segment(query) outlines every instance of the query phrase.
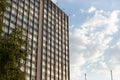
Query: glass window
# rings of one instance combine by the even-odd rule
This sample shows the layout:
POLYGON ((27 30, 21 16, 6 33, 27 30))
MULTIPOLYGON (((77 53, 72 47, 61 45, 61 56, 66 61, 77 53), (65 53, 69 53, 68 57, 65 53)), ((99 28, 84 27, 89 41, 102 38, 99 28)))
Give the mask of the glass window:
POLYGON ((34 24, 34 29, 38 30, 38 28, 37 24, 34 24))
MULTIPOLYGON (((42 64, 44 67, 46 64, 45 61, 42 61, 42 64)), ((43 69, 44 69, 44 68, 43 69)), ((45 71, 45 70, 44 70, 45 71)))
POLYGON ((18 25, 21 26, 22 26, 22 21, 18 20, 18 25))
MULTIPOLYGON (((36 61, 36 57, 34 55, 32 58, 33 61, 36 61)), ((35 64, 34 67, 35 69, 35 64)))
POLYGON ((24 23, 22 27, 26 30, 27 30, 27 24, 24 23))
POLYGON ((5 33, 8 33, 8 27, 5 27, 4 29, 5 33))
MULTIPOLYGON (((50 58, 48 57, 47 56, 47 61, 50 62, 50 58)), ((48 68, 50 68, 50 64, 48 64, 48 68)))
POLYGON ((9 12, 5 14, 7 16, 5 17, 9 19, 10 17, 10 13, 9 12))
POLYGON ((12 14, 17 15, 17 13, 15 9, 12 9, 12 14))
MULTIPOLYGON (((31 59, 31 55, 29 53, 28 58, 29 59, 31 59)), ((29 67, 30 65, 30 63, 28 62, 29 67)))
POLYGON ((34 31, 34 35, 39 35, 36 33, 38 33, 35 29, 34 31))
POLYGON ((36 54, 36 50, 34 48, 33 50, 33 54, 36 54))
POLYGON ((10 25, 11 28, 15 28, 15 24, 11 22, 10 25))
MULTIPOLYGON (((33 62, 32 64, 32 68, 36 69, 35 68, 35 66, 36 66, 33 62)), ((35 71, 34 70, 34 72, 35 72, 35 71)))
POLYGON ((27 66, 26 71, 29 75, 30 73, 30 68, 28 67, 27 66))
MULTIPOLYGON (((45 80, 45 71, 42 75, 42 80, 45 80)), ((42 70, 43 70, 43 69, 42 68, 42 70)))
POLYGON ((47 48, 48 49, 50 50, 50 45, 48 45, 47 48))
MULTIPOLYGON (((48 68, 47 73, 49 76, 50 74, 50 70, 48 68)), ((49 66, 49 65, 48 64, 48 66, 49 66)))
MULTIPOLYGON (((51 63, 54 64, 54 60, 52 59, 51 59, 51 63)), ((54 57, 52 54, 52 58, 54 57)), ((53 69, 52 65, 51 68, 53 69)))
POLYGON ((34 36, 33 39, 35 41, 37 41, 37 37, 34 36))
POLYGON ((5 25, 9 25, 9 21, 6 19, 4 19, 4 21, 5 25))
POLYGON ((46 51, 46 50, 47 49, 43 48, 43 52, 45 55, 46 51))
POLYGON ((34 18, 34 22, 37 23, 38 23, 38 19, 34 18))

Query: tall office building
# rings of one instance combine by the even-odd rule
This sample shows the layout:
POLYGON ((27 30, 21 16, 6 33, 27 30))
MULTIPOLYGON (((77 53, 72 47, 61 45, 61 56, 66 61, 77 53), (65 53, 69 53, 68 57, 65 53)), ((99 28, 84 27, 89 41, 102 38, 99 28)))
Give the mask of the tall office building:
POLYGON ((7 35, 8 34, 16 27, 21 27, 21 28, 23 31, 23 39, 28 41, 29 44, 26 44, 26 47, 22 47, 25 49, 28 48, 31 50, 30 53, 27 58, 25 65, 22 68, 21 66, 21 70, 25 71, 26 75, 25 80, 70 80, 69 66, 69 33, 68 20, 68 16, 58 7, 50 0, 8 0, 9 4, 10 2, 10 7, 8 7, 7 11, 4 16, 3 22, 5 23, 4 31, 7 35))

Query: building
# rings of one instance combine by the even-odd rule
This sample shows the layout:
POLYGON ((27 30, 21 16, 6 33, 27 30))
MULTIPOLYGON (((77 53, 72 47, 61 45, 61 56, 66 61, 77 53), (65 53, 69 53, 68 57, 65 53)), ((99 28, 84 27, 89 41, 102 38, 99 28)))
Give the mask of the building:
POLYGON ((4 16, 3 22, 5 23, 4 32, 7 34, 11 32, 15 27, 21 27, 21 28, 23 31, 23 39, 29 41, 29 44, 25 45, 27 46, 22 48, 29 48, 31 51, 27 58, 25 65, 20 69, 26 72, 26 75, 25 80, 70 80, 69 57, 69 33, 68 20, 68 16, 58 7, 50 0, 8 0, 8 1, 10 4, 10 6, 4 16))

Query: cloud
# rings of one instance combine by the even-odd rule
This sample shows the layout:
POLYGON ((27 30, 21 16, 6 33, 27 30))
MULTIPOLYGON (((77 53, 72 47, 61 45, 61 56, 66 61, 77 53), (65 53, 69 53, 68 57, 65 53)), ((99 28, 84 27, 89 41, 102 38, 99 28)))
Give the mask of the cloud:
POLYGON ((116 43, 116 44, 110 47, 110 51, 109 52, 110 58, 109 62, 112 64, 120 64, 119 60, 120 62, 120 52, 119 54, 120 50, 120 38, 116 43))
POLYGON ((97 9, 95 7, 91 6, 88 10, 89 13, 91 13, 95 11, 97 9))
MULTIPOLYGON (((93 12, 94 10, 94 16, 91 17, 87 20, 79 27, 72 27, 72 29, 70 33, 70 43, 71 60, 71 78, 72 80, 76 80, 81 78, 80 75, 86 72, 90 73, 94 72, 98 74, 102 74, 106 72, 106 70, 115 69, 113 70, 118 70, 120 67, 120 66, 116 64, 116 67, 115 65, 111 66, 112 63, 115 62, 120 61, 120 55, 119 57, 120 47, 120 41, 119 41, 115 44, 111 46, 112 45, 108 45, 112 42, 111 41, 113 42, 113 36, 119 31, 119 27, 118 24, 120 19, 119 16, 120 11, 116 10, 112 11, 96 10, 96 8, 91 7, 89 10, 89 12, 93 12), (114 52, 114 55, 113 53, 107 54, 110 48, 111 51, 109 52, 114 52), (105 60, 108 59, 113 59, 108 61, 105 60)), ((90 78, 94 80, 96 79, 90 78)), ((101 76, 96 75, 99 77, 101 76)))
POLYGON ((60 0, 51 0, 55 3, 58 3, 56 2, 60 0))

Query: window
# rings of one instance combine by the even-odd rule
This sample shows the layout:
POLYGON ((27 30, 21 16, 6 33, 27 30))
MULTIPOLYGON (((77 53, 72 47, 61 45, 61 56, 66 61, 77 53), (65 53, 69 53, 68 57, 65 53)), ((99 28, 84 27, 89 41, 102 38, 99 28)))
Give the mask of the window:
MULTIPOLYGON (((34 24, 34 29, 38 30, 38 25, 36 24, 34 24)), ((35 20, 36 20, 36 19, 35 18, 35 20)))
POLYGON ((44 47, 43 51, 44 55, 46 53, 46 49, 44 47))
POLYGON ((37 33, 39 32, 35 31, 34 30, 34 35, 39 35, 37 33))
MULTIPOLYGON (((54 60, 52 59, 51 59, 51 63, 54 64, 54 60)), ((50 67, 53 69, 53 66, 50 67)), ((52 58, 54 57, 52 54, 52 58)))
POLYGON ((26 71, 29 75, 30 73, 30 68, 28 67, 27 66, 26 71))
POLYGON ((21 26, 22 25, 22 21, 20 20, 18 20, 18 25, 21 26))
MULTIPOLYGON (((45 66, 46 65, 45 61, 42 61, 42 65, 45 66)), ((45 69, 43 68, 44 69, 43 72, 45 72, 45 69)))
POLYGON ((38 23, 38 19, 34 17, 34 22, 37 23, 38 23))
POLYGON ((48 45, 47 48, 48 49, 50 50, 50 45, 48 45))
POLYGON ((5 33, 8 33, 8 28, 6 26, 4 29, 5 33))
POLYGON ((37 41, 37 37, 34 36, 33 39, 35 41, 37 41))
MULTIPOLYGON (((35 64, 33 63, 32 63, 32 68, 36 69, 35 68, 35 64)), ((34 72, 35 72, 35 71, 34 70, 34 72)))
POLYGON ((33 54, 36 55, 36 52, 33 48, 33 54))
MULTIPOLYGON (((28 58, 29 59, 31 59, 31 55, 29 53, 28 58)), ((30 65, 29 61, 27 65, 30 66, 30 65)))
MULTIPOLYGON (((32 61, 36 61, 36 57, 34 55, 32 58, 32 61)), ((34 67, 35 69, 35 64, 34 67)))
MULTIPOLYGON (((50 70, 48 68, 47 73, 49 75, 50 75, 50 70)), ((49 65, 48 64, 48 66, 49 66, 49 65)), ((51 77, 49 77, 49 78, 50 78, 51 77)), ((47 80, 48 80, 48 79, 47 78, 47 80)))
POLYGON ((43 54, 43 60, 47 59, 46 58, 45 54, 44 56, 43 54))
POLYGON ((46 42, 46 38, 47 37, 43 36, 43 41, 46 42))
POLYGON ((15 24, 14 23, 10 23, 10 27, 13 28, 15 28, 15 24))
POLYGON ((15 9, 12 9, 12 14, 17 15, 17 13, 15 9))
MULTIPOLYGON (((44 8, 46 9, 47 8, 47 4, 44 4, 44 8)), ((47 2, 46 0, 45 2, 47 2)))
POLYGON ((6 19, 5 18, 4 23, 7 25, 9 25, 9 21, 6 19))

